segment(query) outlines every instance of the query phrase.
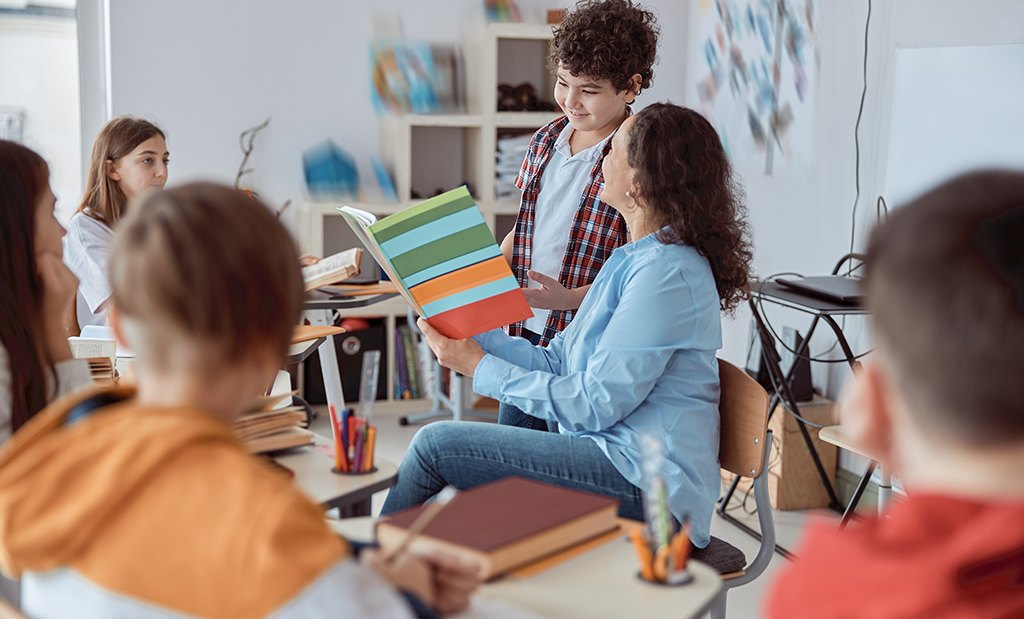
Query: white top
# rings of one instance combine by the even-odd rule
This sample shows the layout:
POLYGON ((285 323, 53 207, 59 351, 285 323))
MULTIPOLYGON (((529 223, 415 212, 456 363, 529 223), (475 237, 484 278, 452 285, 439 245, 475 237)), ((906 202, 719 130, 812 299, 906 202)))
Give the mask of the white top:
MULTIPOLYGON (((549 161, 540 179, 540 189, 537 199, 530 262, 530 269, 559 280, 559 278, 575 215, 582 201, 584 191, 591 178, 590 172, 614 132, 592 147, 571 154, 569 142, 573 132, 572 126, 567 124, 558 137, 549 161)), ((524 327, 535 333, 542 335, 550 310, 535 309, 533 317, 525 320, 524 327)), ((540 288, 539 284, 530 279, 529 288, 540 288)))
MULTIPOLYGON (((52 384, 48 384, 47 392, 52 394, 47 401, 52 401, 82 386, 92 382, 91 374, 86 360, 70 359, 56 364, 55 369, 57 384, 55 390, 52 384)), ((12 433, 11 423, 12 405, 12 379, 8 355, 4 346, 0 343, 0 443, 6 441, 12 433)))
POLYGON ((67 233, 64 240, 64 262, 80 281, 76 299, 76 314, 79 327, 83 328, 88 325, 106 325, 107 302, 111 295, 107 269, 108 255, 113 239, 113 232, 110 227, 100 221, 80 212, 72 217, 67 227, 67 233))

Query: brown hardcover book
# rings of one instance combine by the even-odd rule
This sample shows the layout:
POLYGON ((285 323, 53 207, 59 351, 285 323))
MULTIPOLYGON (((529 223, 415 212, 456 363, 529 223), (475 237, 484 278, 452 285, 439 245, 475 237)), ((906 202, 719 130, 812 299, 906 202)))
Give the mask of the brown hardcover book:
MULTIPOLYGON (((440 548, 468 555, 481 564, 481 579, 490 580, 517 567, 549 555, 616 528, 617 501, 606 497, 516 477, 511 477, 477 487, 459 494, 442 510, 412 542, 411 548, 440 548)), ((377 540, 385 551, 397 547, 407 535, 407 529, 421 512, 422 506, 401 511, 379 521, 376 526, 377 540)))
POLYGON ((353 248, 322 259, 318 263, 302 268, 305 290, 309 291, 324 285, 336 283, 344 281, 359 274, 363 250, 359 248, 353 248))

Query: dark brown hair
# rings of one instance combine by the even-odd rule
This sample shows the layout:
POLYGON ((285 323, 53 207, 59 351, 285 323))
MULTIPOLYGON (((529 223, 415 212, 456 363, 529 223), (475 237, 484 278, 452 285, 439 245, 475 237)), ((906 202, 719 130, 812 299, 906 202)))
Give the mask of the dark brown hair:
POLYGON ((40 311, 42 303, 42 283, 36 271, 35 248, 36 209, 48 182, 48 168, 44 160, 32 150, 13 142, 0 140, 0 342, 6 350, 11 377, 11 430, 16 430, 46 405, 48 399, 46 388, 47 374, 56 380, 51 361, 44 358, 40 344, 44 337, 40 311))
POLYGON ((553 72, 561 65, 575 76, 586 76, 597 80, 608 79, 618 93, 630 87, 630 78, 635 74, 641 75, 641 89, 648 89, 652 82, 659 31, 654 14, 629 0, 582 0, 565 17, 562 23, 555 29, 550 48, 549 64, 553 72))
POLYGON ((107 173, 107 161, 114 162, 129 154, 142 143, 156 135, 166 139, 164 133, 154 124, 146 120, 122 115, 110 121, 101 129, 95 140, 91 154, 85 193, 76 212, 81 212, 88 208, 88 215, 101 221, 111 227, 124 216, 127 204, 127 199, 117 182, 110 178, 107 173))
POLYGON ((211 367, 239 361, 250 355, 266 351, 283 359, 299 317, 304 291, 294 240, 265 204, 229 187, 206 183, 196 183, 149 194, 123 221, 112 248, 109 262, 113 305, 125 317, 138 325, 136 334, 143 362, 163 367, 199 352, 196 362, 211 367))
POLYGON ((959 176, 897 209, 871 236, 866 267, 866 287, 879 347, 894 374, 894 383, 921 424, 961 443, 983 446, 1024 440, 1024 172, 982 171, 959 176))
POLYGON ((655 103, 638 113, 629 133, 628 162, 635 171, 633 181, 644 207, 652 209, 655 223, 669 228, 659 232, 659 240, 665 243, 681 243, 693 246, 709 261, 723 310, 730 312, 747 296, 749 289, 749 270, 752 254, 744 207, 740 201, 740 192, 733 178, 731 166, 715 130, 705 118, 693 110, 668 103, 655 103))

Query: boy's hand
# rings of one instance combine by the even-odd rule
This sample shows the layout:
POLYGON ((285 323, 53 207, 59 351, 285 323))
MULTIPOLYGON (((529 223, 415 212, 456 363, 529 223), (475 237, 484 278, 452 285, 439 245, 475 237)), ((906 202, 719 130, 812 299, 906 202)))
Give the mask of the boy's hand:
POLYGON ((321 258, 311 255, 304 255, 299 257, 299 263, 301 267, 311 266, 319 262, 320 262, 321 258))
POLYGON ((440 364, 468 377, 473 377, 475 369, 485 355, 484 351, 474 339, 454 340, 446 337, 428 324, 424 319, 419 318, 417 324, 425 336, 428 345, 434 353, 440 364))
POLYGON ((573 310, 578 309, 590 285, 570 290, 564 287, 555 279, 530 269, 526 275, 532 280, 540 284, 542 288, 523 288, 523 292, 530 306, 538 309, 559 310, 573 310))
POLYGON ((50 362, 54 363, 71 358, 70 348, 67 339, 67 327, 73 309, 79 281, 58 256, 48 253, 38 253, 36 257, 36 269, 42 284, 42 313, 46 351, 50 362))
POLYGON ((396 586, 417 596, 421 601, 445 615, 461 612, 468 607, 471 594, 479 584, 479 566, 453 554, 436 551, 424 553, 403 552, 391 564, 384 560, 383 554, 378 551, 367 549, 360 554, 360 559, 396 586))

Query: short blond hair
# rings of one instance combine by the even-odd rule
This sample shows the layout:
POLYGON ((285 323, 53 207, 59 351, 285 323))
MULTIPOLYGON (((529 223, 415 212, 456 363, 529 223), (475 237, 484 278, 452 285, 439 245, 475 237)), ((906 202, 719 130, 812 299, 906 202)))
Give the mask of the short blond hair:
POLYGON ((299 317, 304 292, 295 243, 287 231, 263 203, 223 185, 196 183, 147 195, 135 210, 123 220, 109 258, 113 306, 122 317, 129 343, 136 348, 142 362, 162 367, 185 363, 205 368, 239 361, 253 354, 273 354, 283 360, 299 317))

